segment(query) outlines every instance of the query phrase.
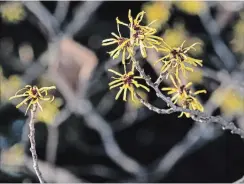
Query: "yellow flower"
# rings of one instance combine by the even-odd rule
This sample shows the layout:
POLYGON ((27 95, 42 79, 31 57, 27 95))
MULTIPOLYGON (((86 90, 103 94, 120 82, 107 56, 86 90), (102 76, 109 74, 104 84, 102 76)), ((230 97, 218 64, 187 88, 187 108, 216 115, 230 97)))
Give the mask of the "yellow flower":
POLYGON ((15 95, 15 91, 19 89, 21 87, 22 83, 22 82, 19 76, 15 75, 11 75, 7 80, 5 77, 1 76, 2 78, 1 85, 1 89, 0 93, 2 101, 3 100, 7 100, 9 96, 13 95, 14 93, 15 95))
POLYGON ((2 166, 5 170, 12 171, 19 171, 20 168, 18 168, 24 164, 24 145, 20 143, 17 143, 8 149, 2 149, 1 152, 1 158, 0 158, 2 166))
POLYGON ((0 6, 0 11, 3 19, 9 22, 17 22, 24 19, 25 17, 25 11, 23 6, 21 2, 7 2, 0 6))
POLYGON ((188 76, 188 80, 194 82, 192 83, 196 83, 200 84, 203 80, 203 74, 202 70, 200 70, 195 67, 193 68, 194 72, 190 72, 188 76))
POLYGON ((122 52, 122 63, 125 64, 126 52, 126 51, 128 52, 128 56, 127 59, 129 59, 133 54, 133 46, 132 46, 129 38, 126 38, 122 37, 119 29, 119 25, 117 22, 117 28, 119 35, 118 35, 114 33, 110 33, 116 38, 111 38, 103 40, 102 42, 102 46, 106 46, 114 44, 118 44, 117 48, 112 51, 108 52, 113 59, 118 58, 120 54, 121 50, 122 52))
MULTIPOLYGON (((184 100, 182 106, 183 108, 193 110, 197 110, 201 112, 205 111, 204 110, 203 105, 202 107, 201 103, 197 100, 198 99, 192 96, 189 96, 185 99, 184 100)), ((191 116, 190 113, 183 112, 178 116, 179 118, 182 117, 184 114, 188 119, 191 116)))
POLYGON ((193 15, 197 15, 201 13, 201 11, 203 11, 206 7, 206 3, 202 1, 198 0, 193 0, 191 1, 179 1, 175 2, 175 5, 181 10, 189 14, 193 15))
MULTIPOLYGON (((173 95, 173 97, 171 99, 174 104, 178 103, 178 104, 184 108, 186 108, 192 110, 198 110, 203 112, 203 110, 204 110, 202 106, 195 96, 201 93, 206 93, 206 90, 199 90, 195 92, 192 92, 189 88, 192 84, 192 82, 187 83, 186 85, 182 85, 180 81, 179 80, 177 84, 172 76, 170 76, 170 78, 174 86, 175 87, 165 87, 161 89, 164 91, 168 91, 167 95, 173 95)), ((186 117, 190 117, 190 115, 191 114, 182 112, 179 117, 182 117, 185 113, 186 117)))
POLYGON ((146 17, 147 23, 149 23, 155 20, 158 20, 153 24, 150 26, 157 29, 162 27, 161 26, 165 23, 166 23, 169 18, 170 14, 169 8, 170 8, 167 2, 164 2, 157 1, 153 2, 146 3, 143 5, 143 9, 146 13, 146 17))
POLYGON ((37 104, 40 109, 42 110, 42 108, 39 102, 39 100, 47 101, 51 101, 51 103, 54 99, 54 96, 50 97, 45 97, 48 95, 48 91, 56 88, 55 86, 47 87, 43 87, 39 89, 38 88, 37 86, 33 86, 27 85, 25 87, 17 91, 14 96, 10 97, 9 100, 11 100, 15 98, 25 97, 25 99, 15 107, 18 108, 23 105, 28 103, 28 105, 25 114, 26 115, 29 108, 33 105, 37 104), (21 94, 18 93, 22 91, 25 90, 25 92, 21 94))
POLYGON ((136 17, 134 20, 132 16, 131 15, 131 11, 130 9, 128 15, 130 24, 123 23, 125 22, 120 21, 118 17, 116 19, 117 23, 120 24, 127 26, 130 30, 130 37, 131 45, 135 46, 139 46, 140 48, 141 53, 144 58, 148 57, 147 56, 146 48, 153 48, 157 50, 157 49, 161 43, 162 43, 163 39, 157 36, 154 36, 155 32, 156 34, 156 29, 149 26, 153 23, 152 21, 149 25, 145 26, 140 25, 140 23, 142 20, 145 13, 144 11, 140 12, 136 17))
POLYGON ((38 111, 36 115, 37 120, 41 121, 45 123, 50 124, 54 121, 54 119, 58 113, 59 112, 59 108, 62 104, 62 100, 58 98, 57 100, 57 98, 51 103, 45 103, 41 106, 46 110, 44 111, 38 111))
POLYGON ((202 66, 202 60, 195 59, 191 57, 188 56, 187 53, 190 49, 195 49, 194 46, 199 43, 195 43, 188 47, 184 48, 183 49, 184 42, 183 42, 180 47, 176 47, 172 48, 167 44, 165 43, 167 47, 159 50, 161 50, 167 53, 167 55, 161 58, 155 62, 155 64, 161 61, 162 62, 164 63, 161 69, 162 73, 163 73, 167 72, 166 77, 167 78, 173 74, 174 74, 177 80, 181 80, 179 78, 179 71, 181 71, 186 78, 186 71, 194 72, 192 71, 194 70, 190 67, 187 67, 191 65, 192 65, 196 67, 198 65, 202 66))
POLYGON ((231 115, 242 115, 244 111, 244 98, 240 92, 231 87, 228 87, 224 89, 219 89, 215 91, 211 100, 213 102, 220 107, 222 113, 228 116, 231 115))
POLYGON ((117 100, 123 91, 123 100, 126 101, 127 97, 127 90, 129 90, 131 94, 131 98, 133 102, 134 100, 134 87, 139 88, 143 88, 147 91, 149 92, 149 88, 143 85, 138 83, 135 79, 144 79, 140 76, 134 76, 134 73, 131 71, 127 73, 123 74, 123 75, 111 69, 107 70, 113 73, 119 77, 111 77, 116 80, 109 83, 110 89, 110 90, 116 87, 119 87, 120 85, 120 89, 115 98, 117 100))

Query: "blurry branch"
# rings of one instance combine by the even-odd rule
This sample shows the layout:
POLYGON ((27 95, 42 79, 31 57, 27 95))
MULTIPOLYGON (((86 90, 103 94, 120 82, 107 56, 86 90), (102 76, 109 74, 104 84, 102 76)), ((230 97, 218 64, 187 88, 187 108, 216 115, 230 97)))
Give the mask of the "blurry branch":
POLYGON ((38 162, 38 157, 36 151, 35 134, 34 121, 34 117, 36 110, 36 105, 33 105, 31 110, 30 112, 31 114, 29 122, 29 126, 30 130, 29 137, 31 146, 30 150, 32 155, 33 161, 33 167, 40 182, 40 183, 44 183, 44 180, 41 173, 39 169, 38 162))
POLYGON ((58 0, 57 5, 54 12, 54 16, 59 23, 60 24, 62 23, 66 16, 68 12, 69 8, 70 1, 59 1, 58 0))
POLYGON ((100 6, 103 2, 101 1, 85 1, 79 4, 81 5, 77 8, 77 9, 72 21, 65 27, 64 32, 66 34, 72 37, 73 36, 84 27, 89 20, 95 12, 100 6))
POLYGON ((136 120, 138 116, 138 112, 137 109, 132 107, 130 103, 126 103, 125 106, 125 112, 122 117, 121 120, 124 123, 122 124, 127 124, 127 126, 132 125, 136 120))
POLYGON ((218 10, 216 17, 216 22, 218 25, 220 30, 222 30, 227 26, 229 22, 233 21, 233 20, 235 16, 235 12, 232 10, 227 10, 229 9, 225 8, 226 5, 226 7, 230 7, 236 3, 236 4, 240 2, 223 2, 220 4, 219 2, 218 8, 217 6, 218 10))
POLYGON ((176 165, 179 160, 184 158, 185 156, 189 154, 194 150, 196 150, 203 146, 207 142, 211 140, 212 140, 220 134, 214 134, 215 133, 216 133, 214 126, 210 125, 196 124, 194 126, 181 141, 171 148, 163 158, 158 160, 156 165, 157 166, 152 169, 153 170, 149 175, 149 181, 151 182, 155 182, 160 180, 166 177, 170 170, 176 165), (209 133, 210 132, 215 135, 214 136, 214 138, 210 137, 206 137, 206 133, 210 134, 209 133))
MULTIPOLYGON (((22 81, 24 82, 24 86, 26 84, 30 84, 34 81, 45 72, 46 68, 47 67, 45 67, 38 62, 34 62, 25 72, 22 76, 22 81)), ((42 54, 45 55, 45 54, 46 53, 42 54)))
POLYGON ((122 169, 138 178, 139 181, 141 175, 142 177, 145 172, 144 168, 138 163, 133 159, 122 152, 115 140, 112 129, 111 128, 105 120, 98 114, 97 114, 89 100, 84 99, 83 98, 77 107, 76 112, 77 113, 83 115, 83 116, 86 121, 87 126, 94 130, 98 132, 104 145, 105 150, 109 158, 114 161, 117 165, 121 167, 122 169))
POLYGON ((236 127, 234 123, 226 121, 225 119, 220 116, 211 116, 206 114, 199 111, 195 111, 176 106, 171 100, 170 98, 165 96, 153 82, 152 82, 150 77, 146 75, 143 68, 142 69, 138 61, 135 61, 133 58, 133 60, 135 67, 140 74, 145 80, 147 84, 155 90, 157 96, 167 103, 170 108, 171 109, 160 109, 156 107, 155 107, 147 102, 145 103, 145 102, 142 104, 146 105, 149 109, 154 111, 160 114, 169 114, 175 112, 183 112, 190 113, 193 120, 203 123, 217 123, 223 127, 224 129, 228 129, 231 130, 231 133, 240 135, 241 138, 244 138, 244 131, 241 129, 236 127))
POLYGON ((107 167, 103 165, 95 164, 93 165, 91 165, 83 167, 78 167, 79 171, 81 171, 83 175, 89 175, 102 177, 108 179, 118 180, 121 176, 122 174, 116 171, 112 168, 107 167))
POLYGON ((238 180, 234 182, 235 184, 240 183, 244 183, 244 176, 238 180))
POLYGON ((210 37, 213 45, 213 47, 216 53, 223 63, 228 71, 231 71, 236 67, 237 63, 237 62, 233 54, 232 53, 223 41, 220 36, 220 30, 217 24, 213 18, 212 18, 208 8, 206 8, 199 16, 201 21, 203 25, 210 37))
MULTIPOLYGON (((46 162, 40 161, 39 160, 39 165, 42 171, 42 173, 47 182, 68 183, 76 183, 87 182, 85 181, 80 179, 67 170, 62 168, 60 168, 46 162)), ((28 169, 33 170, 32 165, 31 158, 27 156, 25 156, 25 163, 28 169)))
POLYGON ((55 118, 54 122, 47 127, 48 133, 48 135, 46 147, 46 157, 47 161, 51 163, 51 164, 55 164, 56 160, 57 150, 58 146, 59 134, 59 128, 58 130, 59 125, 63 122, 70 116, 70 112, 66 109, 64 109, 60 111, 55 118))
POLYGON ((108 92, 101 98, 101 99, 98 104, 96 108, 98 112, 102 115, 104 115, 110 111, 113 107, 113 106, 115 103, 114 99, 114 95, 112 93, 108 92))
MULTIPOLYGON (((175 166, 178 161, 188 154, 194 150, 198 149, 203 146, 209 141, 214 139, 219 136, 222 132, 217 133, 216 128, 212 125, 214 124, 194 124, 194 125, 184 138, 178 143, 169 150, 165 156, 157 161, 157 164, 155 163, 151 173, 149 173, 149 181, 151 182, 155 182, 161 180, 161 179, 166 177, 167 173, 175 166)), ((211 102, 210 100, 209 100, 204 107, 209 114, 212 114, 216 108, 211 102)))
MULTIPOLYGON (((129 111, 124 114, 122 118, 119 118, 113 122, 112 126, 115 132, 119 132, 126 129, 127 128, 131 127, 130 126, 135 124, 136 123, 142 122, 144 120, 154 115, 154 112, 152 111, 147 111, 149 110, 145 107, 146 108, 141 108, 137 109, 136 115, 137 114, 138 114, 137 118, 132 122, 129 118, 125 118, 125 116, 129 116, 130 118, 130 115, 131 111, 130 113, 129 111)), ((158 102, 159 102, 159 100, 155 101, 158 102)))
POLYGON ((59 32, 60 26, 58 22, 52 14, 38 1, 23 1, 23 3, 29 11, 35 15, 38 19, 40 22, 39 27, 41 30, 45 29, 46 31, 46 35, 50 41, 51 40, 54 39, 59 32))
MULTIPOLYGON (((98 114, 92 106, 91 102, 87 100, 83 100, 79 101, 79 99, 83 99, 87 91, 81 90, 81 88, 84 84, 84 79, 89 80, 89 75, 80 75, 83 74, 79 72, 79 76, 84 78, 76 78, 78 84, 76 84, 75 90, 69 87, 70 83, 68 79, 64 80, 56 70, 58 67, 50 70, 50 76, 55 82, 57 87, 64 96, 67 102, 67 106, 72 112, 77 113, 83 116, 88 127, 93 129, 98 132, 101 137, 103 143, 108 157, 112 160, 124 170, 129 173, 137 176, 144 172, 143 168, 134 160, 128 156, 124 154, 117 144, 113 135, 113 131, 106 121, 98 114)), ((75 51, 69 52, 71 48, 66 45, 62 53, 66 52, 66 54, 61 56, 64 60, 60 62, 66 65, 65 61, 76 58, 76 62, 79 61, 79 63, 82 56, 82 60, 87 61, 83 64, 89 63, 88 60, 84 60, 84 56, 79 54, 75 53, 75 51)), ((81 71, 88 72, 84 65, 81 71)), ((92 71, 92 66, 88 71, 92 71)), ((65 77, 65 72, 61 72, 65 77)), ((69 63, 69 68, 72 65, 69 63)))
MULTIPOLYGON (((178 161, 188 154, 189 154, 205 145, 208 141, 213 140, 219 136, 223 134, 222 130, 221 132, 217 132, 216 126, 215 128, 212 124, 194 124, 193 128, 191 129, 183 139, 172 148, 169 151, 163 158, 157 160, 152 166, 152 172, 149 173, 149 182, 155 182, 160 180, 163 178, 165 178, 169 171, 175 166, 178 161)), ((211 114, 216 110, 217 106, 212 103, 212 101, 213 95, 212 95, 204 107, 205 111, 209 114, 211 114)), ((216 76, 217 81, 222 79, 221 84, 218 88, 218 89, 223 88, 229 85, 230 81, 226 79, 227 78, 222 76, 224 75, 217 75, 220 73, 217 73, 216 76)), ((145 100, 141 99, 142 103, 145 103, 146 107, 148 104, 150 108, 150 104, 146 102, 142 102, 145 100)), ((137 95, 136 93, 136 97, 141 98, 137 95)), ((221 71, 220 74, 222 74, 221 71)))

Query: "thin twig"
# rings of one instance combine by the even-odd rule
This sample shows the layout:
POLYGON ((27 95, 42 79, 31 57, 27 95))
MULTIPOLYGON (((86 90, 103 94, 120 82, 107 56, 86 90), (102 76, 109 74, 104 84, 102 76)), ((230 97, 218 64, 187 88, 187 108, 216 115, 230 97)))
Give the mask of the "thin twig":
POLYGON ((158 113, 159 114, 170 114, 174 112, 174 110, 172 109, 161 109, 154 106, 144 100, 139 94, 135 92, 134 94, 135 96, 140 102, 141 103, 149 109, 153 111, 158 113))
POLYGON ((69 8, 70 1, 59 1, 58 0, 57 5, 55 9, 54 16, 59 23, 61 24, 64 20, 65 19, 68 12, 69 8))
POLYGON ((29 123, 30 132, 28 136, 30 140, 31 147, 30 150, 32 155, 33 161, 33 167, 40 182, 40 183, 44 183, 44 180, 41 173, 39 169, 38 162, 38 157, 36 151, 35 134, 34 121, 34 117, 36 110, 36 105, 33 105, 31 111, 31 115, 29 123))
POLYGON ((229 49, 225 43, 223 41, 220 36, 220 28, 219 28, 217 23, 216 22, 212 17, 210 13, 209 9, 206 8, 199 16, 201 22, 204 27, 209 35, 214 49, 216 53, 221 60, 228 71, 232 71, 237 65, 237 62, 233 54, 229 49))
POLYGON ((154 85, 158 87, 163 80, 164 80, 165 76, 165 74, 163 73, 161 73, 154 84, 156 84, 154 85))

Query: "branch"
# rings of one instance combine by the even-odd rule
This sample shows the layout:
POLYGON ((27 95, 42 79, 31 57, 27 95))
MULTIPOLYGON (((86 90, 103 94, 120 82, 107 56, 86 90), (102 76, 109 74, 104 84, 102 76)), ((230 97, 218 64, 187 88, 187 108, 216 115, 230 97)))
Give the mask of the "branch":
MULTIPOLYGON (((58 22, 54 16, 39 2, 37 1, 35 2, 23 1, 23 3, 29 11, 35 15, 40 22, 42 24, 38 24, 41 30, 45 29, 49 40, 54 39, 56 36, 60 31, 59 26, 60 26, 58 22)), ((37 23, 35 22, 34 22, 35 24, 37 23)))
MULTIPOLYGON (((79 177, 79 178, 74 174, 67 169, 68 168, 59 167, 55 165, 43 161, 39 161, 39 164, 42 171, 43 175, 48 182, 51 183, 88 183, 87 181, 79 177)), ((29 156, 25 155, 24 158, 26 167, 31 170, 32 168, 31 164, 31 160, 29 156)))
POLYGON ((158 87, 162 81, 163 81, 165 77, 164 73, 161 73, 154 84, 157 88, 158 87))
POLYGON ((93 107, 93 106, 89 100, 83 99, 82 98, 81 102, 77 103, 77 109, 74 109, 77 113, 83 115, 84 118, 87 125, 92 129, 93 129, 98 132, 104 145, 104 148, 109 158, 112 160, 125 171, 133 175, 138 179, 136 180, 144 179, 140 176, 144 176, 146 172, 144 168, 135 160, 131 157, 127 155, 121 150, 114 137, 113 132, 113 131, 107 122, 97 113, 93 107))
MULTIPOLYGON (((156 182, 165 178, 170 171, 179 161, 181 159, 199 149, 204 146, 208 142, 215 139, 220 136, 220 134, 224 132, 222 131, 217 131, 217 127, 212 125, 214 124, 195 124, 188 132, 181 141, 180 141, 175 145, 161 158, 157 160, 157 163, 152 163, 151 173, 149 173, 149 182, 156 182)), ((217 106, 216 106, 210 102, 212 101, 209 99, 204 106, 207 112, 211 114, 216 110, 217 106)))
POLYGON ((70 1, 59 1, 58 0, 57 5, 55 9, 54 16, 60 24, 62 23, 66 16, 68 12, 69 8, 70 1))
POLYGON ((81 30, 92 16, 94 13, 100 6, 103 2, 101 1, 87 1, 83 3, 78 7, 76 12, 77 12, 74 16, 73 20, 65 27, 65 34, 67 34, 71 36, 75 35, 77 32, 81 30))
POLYGON ((228 71, 232 71, 237 65, 237 62, 233 54, 228 48, 221 38, 220 35, 220 30, 217 23, 216 22, 212 17, 210 13, 208 8, 205 9, 205 10, 199 17, 204 27, 209 35, 210 36, 213 47, 216 53, 223 63, 227 69, 228 71))
POLYGON ((149 109, 159 114, 170 114, 174 112, 174 110, 172 109, 162 109, 158 108, 147 102, 137 93, 135 92, 134 94, 135 96, 140 102, 141 103, 149 109))
POLYGON ((44 183, 44 180, 38 166, 38 157, 36 151, 35 134, 34 121, 34 117, 36 110, 36 105, 33 105, 33 106, 31 110, 31 115, 29 123, 30 132, 28 136, 30 140, 31 147, 30 150, 32 155, 33 161, 33 167, 40 182, 40 183, 44 183))
MULTIPOLYGON (((140 66, 139 62, 132 58, 133 64, 134 62, 135 67, 140 74, 149 86, 153 88, 155 91, 157 96, 160 98, 170 106, 172 110, 170 110, 170 113, 175 112, 183 112, 190 113, 192 119, 198 122, 205 123, 210 123, 214 122, 219 124, 221 125, 223 129, 227 129, 231 130, 231 133, 240 135, 242 139, 243 137, 244 139, 244 131, 241 129, 236 127, 234 123, 226 121, 225 119, 220 116, 210 116, 205 113, 198 111, 186 109, 177 106, 172 102, 170 98, 165 96, 159 89, 151 80, 150 76, 147 76, 144 71, 144 69, 140 66)), ((158 113, 163 112, 168 112, 164 110, 166 109, 159 109, 151 105, 149 106, 146 104, 149 109, 154 111, 158 113)))
POLYGON ((244 183, 244 176, 238 180, 233 183, 237 183, 235 184, 239 183, 244 183))

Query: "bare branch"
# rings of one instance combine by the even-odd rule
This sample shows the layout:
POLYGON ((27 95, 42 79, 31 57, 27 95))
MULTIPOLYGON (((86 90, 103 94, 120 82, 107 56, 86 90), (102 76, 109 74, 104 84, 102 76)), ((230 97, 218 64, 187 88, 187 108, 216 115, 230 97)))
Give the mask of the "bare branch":
POLYGON ((140 102, 150 110, 151 110, 159 114, 170 114, 174 112, 174 110, 170 108, 171 109, 162 109, 158 108, 147 102, 137 93, 135 92, 134 94, 140 102))
POLYGON ((38 162, 38 157, 36 151, 35 134, 34 121, 34 117, 36 110, 36 105, 33 105, 33 106, 30 113, 31 113, 30 121, 29 122, 29 126, 30 130, 29 137, 31 146, 30 150, 32 155, 33 161, 33 167, 40 182, 40 183, 44 183, 44 180, 41 173, 39 169, 38 162))
MULTIPOLYGON (((45 180, 49 182, 64 183, 79 183, 83 182, 86 183, 88 182, 84 180, 79 178, 72 173, 66 169, 59 167, 53 165, 47 162, 39 161, 39 165, 42 171, 43 176, 47 179, 45 180)), ((31 159, 27 156, 24 157, 26 167, 29 169, 32 169, 31 159)))
POLYGON ((77 107, 76 112, 84 116, 85 121, 90 128, 96 130, 99 134, 101 137, 106 152, 110 159, 112 160, 119 166, 124 170, 129 173, 136 176, 139 180, 141 175, 142 176, 143 176, 145 172, 144 168, 132 158, 127 155, 124 153, 122 151, 119 147, 113 135, 113 132, 111 128, 105 120, 98 114, 96 112, 92 106, 92 104, 87 100, 84 99, 79 102, 77 107))
MULTIPOLYGON (((55 38, 59 31, 59 24, 58 22, 52 14, 38 1, 23 1, 23 3, 30 12, 31 12, 37 17, 41 24, 38 25, 42 31, 44 27, 45 31, 46 29, 46 37, 47 35, 49 40, 50 40, 55 38)), ((37 23, 35 22, 34 22, 35 24, 37 23)))
POLYGON ((76 12, 77 12, 74 16, 73 20, 67 25, 64 32, 69 35, 72 36, 77 33, 77 32, 81 30, 81 29, 88 21, 92 15, 99 7, 103 2, 101 1, 86 1, 82 3, 81 2, 80 7, 77 8, 76 12))
POLYGON ((211 16, 208 8, 206 8, 199 16, 202 23, 209 35, 211 39, 214 49, 216 53, 223 63, 228 70, 229 71, 231 71, 236 67, 237 63, 237 62, 234 56, 223 41, 220 37, 220 30, 217 23, 215 22, 211 16))
POLYGON ((163 80, 164 80, 165 76, 163 73, 161 73, 154 84, 157 88, 163 80))
POLYGON ((70 1, 58 1, 57 4, 54 14, 54 16, 60 24, 62 23, 66 16, 68 12, 70 1))

